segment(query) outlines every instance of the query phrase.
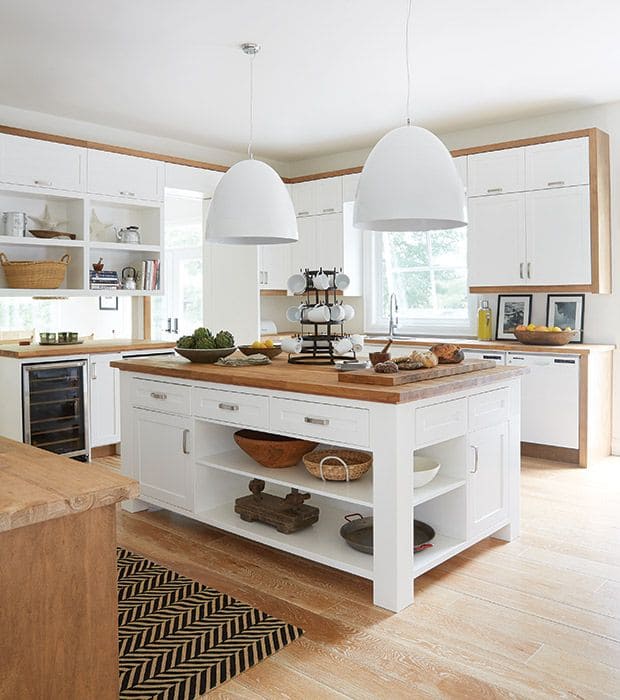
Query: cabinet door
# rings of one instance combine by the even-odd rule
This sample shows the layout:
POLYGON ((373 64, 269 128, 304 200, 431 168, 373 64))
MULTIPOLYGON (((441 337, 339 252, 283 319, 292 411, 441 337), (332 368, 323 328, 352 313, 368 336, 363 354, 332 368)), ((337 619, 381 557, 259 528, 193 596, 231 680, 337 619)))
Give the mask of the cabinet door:
POLYGON ((90 409, 91 447, 120 443, 120 410, 119 387, 119 370, 111 367, 109 362, 122 360, 121 354, 92 354, 89 359, 90 375, 90 409))
POLYGON ((545 190, 526 193, 527 265, 528 284, 545 285, 590 284, 592 272, 591 261, 590 234, 589 185, 545 190))
POLYGON ((330 214, 342 211, 343 196, 342 183, 342 177, 332 177, 321 179, 314 181, 315 189, 315 209, 317 214, 330 214))
POLYGON ((144 496, 156 498, 166 503, 189 510, 193 509, 193 476, 191 456, 191 419, 172 415, 134 408, 133 439, 135 452, 134 462, 137 467, 137 477, 140 483, 141 492, 144 496))
POLYGON ((2 155, 0 162, 0 176, 3 182, 32 186, 74 191, 84 191, 86 179, 86 149, 79 147, 39 140, 8 135, 1 135, 2 155))
POLYGON ((342 214, 334 213, 336 214, 327 214, 316 217, 316 258, 318 266, 328 269, 335 268, 339 270, 343 268, 344 264, 343 251, 343 219, 342 214))
POLYGON ((508 422, 470 433, 468 437, 468 481, 467 485, 468 499, 468 539, 491 533, 496 524, 499 528, 508 516, 508 422))
POLYGON ((261 289, 271 289, 282 290, 286 289, 286 282, 288 277, 291 273, 290 256, 290 244, 278 244, 278 245, 259 246, 259 284, 261 289))
POLYGON ((470 286, 493 286, 522 285, 525 281, 525 195, 521 193, 490 197, 468 198, 469 223, 468 230, 468 265, 470 286))
POLYGON ((290 272, 291 274, 307 268, 311 269, 315 269, 317 265, 316 238, 316 219, 319 217, 312 216, 310 217, 301 217, 297 219, 299 239, 296 243, 289 244, 290 250, 290 272))
POLYGON ((295 211, 296 217, 303 217, 312 215, 316 213, 315 183, 312 180, 307 182, 295 183, 291 186, 291 196, 295 211))
POLYGON ((170 163, 164 163, 165 179, 165 185, 167 188, 200 193, 205 197, 212 197, 216 187, 223 174, 222 172, 170 163))
POLYGON ((525 148, 525 167, 526 189, 533 190, 576 185, 584 185, 589 183, 589 140, 586 136, 582 138, 564 140, 529 146, 525 148))
POLYGON ((342 178, 343 198, 343 202, 353 202, 355 199, 360 176, 359 172, 352 174, 346 175, 342 178))
POLYGON ((465 156, 454 157, 453 161, 454 163, 465 190, 467 193, 468 177, 468 172, 467 167, 468 158, 469 157, 465 156))
POLYGON ((490 195, 525 191, 525 162, 524 147, 510 149, 505 149, 476 154, 468 156, 468 196, 490 195))
POLYGON ((163 163, 157 161, 125 155, 89 149, 88 154, 88 192, 96 194, 102 194, 129 198, 159 201, 163 201, 164 177, 164 170, 163 163))

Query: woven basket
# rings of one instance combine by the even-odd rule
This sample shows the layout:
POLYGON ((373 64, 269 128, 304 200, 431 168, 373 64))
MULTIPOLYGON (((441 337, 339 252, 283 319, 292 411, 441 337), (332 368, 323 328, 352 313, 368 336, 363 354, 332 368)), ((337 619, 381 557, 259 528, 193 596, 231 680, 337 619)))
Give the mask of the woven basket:
POLYGON ((359 479, 369 470, 372 464, 372 455, 362 451, 338 449, 331 450, 317 450, 304 455, 303 460, 305 467, 310 474, 325 481, 351 481, 359 479))
POLYGON ((0 261, 6 277, 7 287, 23 289, 54 289, 60 287, 64 280, 67 267, 71 260, 71 256, 67 254, 63 255, 60 261, 21 261, 13 262, 9 261, 5 254, 0 252, 0 261))

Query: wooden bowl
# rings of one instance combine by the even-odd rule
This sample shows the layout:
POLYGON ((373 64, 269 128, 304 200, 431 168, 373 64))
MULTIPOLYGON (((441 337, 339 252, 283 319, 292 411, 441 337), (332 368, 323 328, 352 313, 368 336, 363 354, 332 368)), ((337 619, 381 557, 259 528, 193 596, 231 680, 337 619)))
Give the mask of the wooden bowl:
POLYGON ((238 446, 255 461, 267 468, 283 468, 297 465, 305 454, 311 451, 317 446, 316 442, 256 431, 248 429, 244 429, 235 432, 234 439, 238 446))
POLYGON ((271 347, 261 348, 254 348, 250 345, 242 345, 237 348, 245 355, 249 356, 257 354, 262 354, 272 359, 281 354, 282 350, 280 344, 275 344, 271 347))
POLYGON ((33 236, 38 238, 55 239, 65 239, 76 240, 76 234, 65 232, 45 230, 37 230, 29 229, 29 231, 33 236))
POLYGON ((181 348, 175 347, 175 350, 178 354, 192 362, 199 363, 215 363, 219 358, 228 356, 236 350, 236 347, 229 348, 207 349, 197 349, 181 348))
POLYGON ((378 351, 380 352, 375 352, 369 353, 369 359, 373 367, 377 364, 387 361, 391 359, 391 354, 388 352, 382 352, 378 351))
POLYGON ((524 344, 535 345, 560 346, 567 345, 574 337, 577 331, 531 331, 523 330, 519 331, 515 330, 514 334, 519 341, 524 344))

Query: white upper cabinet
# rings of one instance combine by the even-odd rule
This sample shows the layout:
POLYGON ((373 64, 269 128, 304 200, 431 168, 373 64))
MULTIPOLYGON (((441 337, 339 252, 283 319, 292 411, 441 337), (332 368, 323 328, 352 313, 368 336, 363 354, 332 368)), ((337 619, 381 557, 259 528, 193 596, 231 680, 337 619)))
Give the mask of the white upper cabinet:
POLYGON ((291 195, 297 217, 336 213, 342 211, 343 195, 342 177, 332 177, 298 183, 294 183, 291 187, 291 195))
POLYGON ((88 191, 93 194, 100 194, 126 198, 159 201, 163 201, 164 189, 164 164, 158 161, 121 154, 89 149, 88 154, 88 191))
POLYGON ((216 187, 223 174, 224 173, 218 171, 170 163, 165 163, 165 187, 171 189, 199 193, 208 198, 212 197, 216 187))
POLYGON ((285 290, 288 277, 291 273, 291 244, 278 244, 274 245, 259 246, 259 289, 285 290))
POLYGON ((298 272, 307 268, 314 269, 318 266, 318 261, 316 243, 316 221, 318 217, 301 217, 297 219, 299 239, 296 243, 289 244, 290 252, 290 270, 288 274, 292 274, 298 272))
POLYGON ((316 236, 316 247, 315 258, 319 267, 326 269, 336 268, 338 270, 343 270, 344 264, 343 215, 338 213, 317 217, 316 236))
POLYGON ((533 190, 578 185, 587 185, 589 181, 589 141, 588 137, 582 137, 539 144, 526 147, 525 152, 525 190, 533 190))
POLYGON ((486 286, 507 286, 524 284, 526 272, 525 201, 525 193, 516 193, 487 197, 470 198, 468 202, 468 263, 469 285, 473 287, 486 286))
POLYGON ((464 189, 467 193, 468 183, 468 156, 459 156, 452 159, 463 184, 464 189))
POLYGON ((358 185, 360 177, 360 173, 356 173, 352 174, 346 175, 342 177, 342 202, 353 202, 355 199, 358 185))
POLYGON ((526 275, 528 284, 543 285, 548 286, 570 284, 589 285, 592 280, 591 252, 590 247, 590 216, 589 185, 527 192, 525 198, 527 242, 527 262, 526 275))
POLYGON ((315 195, 315 186, 312 180, 307 182, 295 183, 291 186, 291 194, 296 216, 301 217, 310 216, 316 214, 315 195))
POLYGON ((525 147, 518 147, 475 154, 468 156, 468 178, 467 185, 469 196, 493 195, 525 191, 525 147))
POLYGON ((4 134, 0 138, 0 180, 6 183, 79 192, 83 192, 86 187, 86 148, 4 134))

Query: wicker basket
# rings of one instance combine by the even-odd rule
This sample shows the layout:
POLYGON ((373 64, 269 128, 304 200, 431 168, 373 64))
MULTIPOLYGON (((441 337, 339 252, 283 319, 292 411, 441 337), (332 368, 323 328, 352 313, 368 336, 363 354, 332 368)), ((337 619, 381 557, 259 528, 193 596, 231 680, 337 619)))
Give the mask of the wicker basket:
POLYGON ((325 481, 351 481, 359 479, 369 470, 372 464, 372 455, 362 451, 338 449, 331 450, 317 450, 304 455, 303 460, 305 467, 310 474, 325 481))
POLYGON ((60 261, 23 261, 13 262, 9 261, 5 254, 0 252, 0 262, 5 273, 8 288, 31 289, 56 289, 63 283, 67 267, 72 258, 67 254, 63 255, 60 261))

